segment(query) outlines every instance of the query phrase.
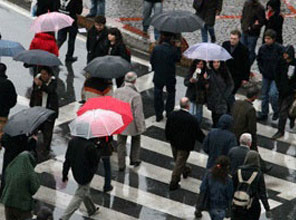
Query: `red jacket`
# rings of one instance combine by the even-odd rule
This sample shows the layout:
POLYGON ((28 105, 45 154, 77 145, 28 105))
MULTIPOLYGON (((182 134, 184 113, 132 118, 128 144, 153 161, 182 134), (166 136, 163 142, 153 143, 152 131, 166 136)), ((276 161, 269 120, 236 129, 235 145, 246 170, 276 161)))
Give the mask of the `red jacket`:
POLYGON ((49 34, 45 33, 37 33, 32 41, 30 45, 30 50, 34 49, 38 49, 46 51, 54 54, 57 56, 59 56, 59 50, 56 41, 55 37, 49 34))

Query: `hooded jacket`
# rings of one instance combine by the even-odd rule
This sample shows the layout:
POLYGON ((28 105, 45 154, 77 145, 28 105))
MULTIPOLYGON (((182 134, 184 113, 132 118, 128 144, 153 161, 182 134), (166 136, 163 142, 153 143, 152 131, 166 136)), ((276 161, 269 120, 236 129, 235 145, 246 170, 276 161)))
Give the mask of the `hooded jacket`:
POLYGON ((17 101, 17 94, 15 88, 13 84, 7 77, 5 74, 5 72, 0 72, 0 117, 8 117, 9 113, 11 108, 15 106, 17 101))
POLYGON ((205 139, 203 143, 203 150, 208 154, 207 169, 212 168, 210 167, 214 166, 216 160, 219 156, 223 155, 227 156, 229 152, 232 147, 237 146, 237 141, 235 135, 230 131, 232 127, 233 123, 233 118, 229 115, 225 114, 220 117, 220 118, 218 122, 217 128, 212 129, 208 134, 205 139))
POLYGON ((30 45, 30 50, 34 49, 38 49, 43 50, 56 55, 57 56, 59 56, 59 50, 57 45, 56 40, 54 36, 47 33, 37 33, 34 37, 30 45))

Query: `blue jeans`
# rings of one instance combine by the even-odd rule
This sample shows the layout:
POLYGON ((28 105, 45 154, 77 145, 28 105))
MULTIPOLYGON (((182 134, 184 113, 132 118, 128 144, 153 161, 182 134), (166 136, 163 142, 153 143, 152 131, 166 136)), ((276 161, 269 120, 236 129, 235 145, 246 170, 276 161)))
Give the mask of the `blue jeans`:
MULTIPOLYGON (((142 21, 143 27, 143 31, 147 32, 149 28, 151 20, 152 9, 154 11, 154 15, 159 14, 162 12, 162 2, 155 2, 157 3, 149 2, 144 0, 143 13, 143 23, 142 21)), ((155 40, 159 40, 158 39, 160 35, 160 34, 158 30, 154 29, 155 40)))
POLYGON ((89 14, 89 15, 94 16, 105 16, 105 0, 91 0, 91 8, 89 14))
POLYGON ((223 209, 211 209, 209 213, 210 214, 211 220, 223 220, 226 214, 226 211, 223 209))
POLYGON ((262 99, 261 106, 261 115, 263 116, 267 116, 269 112, 269 103, 270 101, 273 110, 276 115, 278 112, 278 92, 275 81, 274 80, 270 80, 263 77, 262 84, 262 88, 261 92, 262 97, 260 98, 262 99))
POLYGON ((209 32, 211 39, 214 40, 215 38, 215 34, 214 27, 209 26, 205 24, 203 28, 201 30, 202 42, 208 42, 208 32, 209 32))
POLYGON ((254 61, 255 61, 256 55, 255 50, 258 38, 257 36, 251 36, 247 34, 243 33, 242 34, 241 39, 241 43, 247 47, 249 51, 249 59, 250 65, 251 67, 254 61))
POLYGON ((197 104, 193 102, 191 102, 190 105, 190 113, 195 116, 196 116, 197 119, 199 124, 201 124, 203 115, 203 105, 201 104, 197 104))
POLYGON ((104 167, 104 172, 105 178, 104 189, 107 189, 111 187, 111 170, 110 157, 108 156, 104 157, 106 156, 103 156, 102 159, 104 167))

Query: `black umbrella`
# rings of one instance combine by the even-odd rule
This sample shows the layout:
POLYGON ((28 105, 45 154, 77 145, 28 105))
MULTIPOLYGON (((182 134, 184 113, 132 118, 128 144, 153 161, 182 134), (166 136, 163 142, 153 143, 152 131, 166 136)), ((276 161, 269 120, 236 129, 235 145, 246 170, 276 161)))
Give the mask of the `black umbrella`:
POLYGON ((46 51, 45 51, 37 49, 35 50, 26 50, 19 53, 15 56, 13 58, 14 60, 23 62, 27 64, 33 65, 52 66, 57 66, 62 65, 62 64, 58 57, 55 55, 46 51))
POLYGON ((43 107, 39 107, 37 106, 35 107, 22 110, 10 117, 3 130, 5 134, 6 133, 11 136, 15 136, 25 134, 31 134, 35 129, 49 118, 54 112, 53 110, 50 110, 43 107))
POLYGON ((204 26, 204 23, 202 19, 201 19, 196 15, 188 11, 176 10, 172 11, 169 11, 163 12, 152 17, 151 24, 155 28, 160 31, 170 32, 174 33, 191 32, 200 29, 204 26))
POLYGON ((104 79, 118 78, 124 76, 127 72, 131 71, 132 67, 130 63, 122 58, 118 56, 102 56, 104 57, 100 57, 96 58, 89 63, 84 69, 85 71, 89 73, 91 77, 106 78, 104 79))

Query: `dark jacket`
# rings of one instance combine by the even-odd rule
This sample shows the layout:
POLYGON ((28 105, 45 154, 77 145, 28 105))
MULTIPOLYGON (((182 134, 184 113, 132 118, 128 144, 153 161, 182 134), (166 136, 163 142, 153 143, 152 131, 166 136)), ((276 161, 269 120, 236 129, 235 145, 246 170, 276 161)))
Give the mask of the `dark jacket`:
MULTIPOLYGON (((241 167, 240 167, 242 171, 242 177, 244 180, 248 180, 251 176, 254 171, 258 172, 257 176, 251 185, 251 197, 257 200, 261 200, 266 211, 269 211, 270 209, 266 194, 266 190, 264 178, 263 173, 257 168, 245 165, 241 167)), ((238 178, 237 171, 233 177, 233 181, 234 189, 237 189, 238 185, 238 178)))
POLYGON ((87 140, 83 138, 78 137, 74 137, 73 139, 69 141, 67 151, 65 157, 65 161, 63 167, 63 180, 68 176, 69 169, 71 168, 75 180, 78 184, 83 185, 90 183, 97 170, 98 166, 99 158, 98 151, 95 144, 91 140, 87 140))
POLYGON ((88 32, 87 36, 87 40, 86 45, 88 53, 87 56, 87 62, 90 62, 93 58, 104 56, 108 54, 108 31, 106 27, 100 32, 97 31, 94 25, 88 32))
POLYGON ((170 142, 172 146, 180 150, 192 151, 194 149, 195 141, 197 140, 202 143, 203 139, 204 139, 204 135, 199 126, 197 119, 188 112, 188 111, 182 109, 177 111, 172 112, 169 116, 165 127, 165 131, 166 139, 170 142))
POLYGON ((275 75, 278 68, 279 62, 283 52, 283 47, 279 44, 275 42, 276 43, 274 43, 270 45, 265 44, 260 47, 259 50, 257 57, 258 66, 261 74, 262 74, 264 78, 271 80, 275 80, 275 75))
POLYGON ((265 15, 265 10, 262 4, 257 0, 246 0, 246 1, 243 8, 241 22, 241 28, 243 33, 248 34, 252 36, 256 36, 259 37, 261 29, 261 28, 265 23, 266 22, 265 15), (256 20, 258 20, 259 24, 257 25, 255 24, 256 20))
POLYGON ((176 62, 179 62, 181 58, 181 49, 176 47, 172 45, 167 42, 163 42, 162 44, 155 46, 153 50, 150 58, 150 62, 152 66, 152 70, 154 71, 153 83, 164 83, 171 80, 175 80, 176 70, 176 62))
POLYGON ((77 13, 79 16, 82 12, 83 8, 83 4, 82 0, 60 0, 58 6, 59 9, 57 10, 61 13, 63 13, 70 16, 71 17, 76 21, 71 25, 77 25, 77 13))
POLYGON ((235 147, 234 147, 229 151, 228 156, 231 162, 231 173, 233 176, 237 172, 238 168, 244 164, 244 161, 247 154, 250 150, 251 149, 247 146, 237 146, 235 147))
POLYGON ((205 139, 203 143, 203 150, 209 155, 206 168, 207 167, 208 169, 214 166, 216 160, 219 156, 223 155, 227 156, 229 151, 232 147, 237 146, 237 141, 235 135, 230 131, 232 127, 233 121, 233 120, 232 116, 225 114, 220 117, 220 118, 218 122, 217 128, 212 129, 208 134, 205 139))
POLYGON ((110 42, 108 42, 107 51, 109 55, 118 56, 122 57, 124 59, 129 62, 131 62, 131 57, 128 50, 127 49, 124 43, 118 43, 114 45, 111 45, 110 42))
POLYGON ((13 84, 7 77, 4 73, 0 73, 0 117, 8 117, 9 113, 11 108, 15 106, 17 101, 17 94, 15 88, 13 84))
POLYGON ((231 75, 234 81, 250 80, 249 79, 250 69, 250 65, 248 60, 249 54, 248 48, 246 47, 240 42, 238 44, 235 48, 231 54, 231 46, 230 41, 226 41, 222 43, 222 47, 226 49, 231 55, 233 58, 226 61, 226 64, 231 75))
POLYGON ((217 11, 221 12, 222 10, 223 0, 203 0, 203 2, 199 10, 197 12, 196 10, 196 15, 198 15, 205 23, 207 25, 212 27, 215 23, 216 13, 217 11))
POLYGON ((37 8, 36 15, 39 16, 46 13, 51 12, 57 12, 59 8, 60 0, 37 0, 37 8))
POLYGON ((36 33, 30 45, 30 50, 37 49, 43 50, 56 55, 57 56, 59 56, 59 50, 56 41, 55 36, 47 33, 36 33))
POLYGON ((256 111, 253 105, 250 101, 246 100, 237 100, 234 104, 232 108, 232 114, 234 121, 233 128, 232 130, 238 140, 243 133, 250 133, 252 137, 252 150, 254 146, 255 149, 257 145, 257 134, 256 136, 257 130, 256 124, 257 122, 256 115, 256 111))
MULTIPOLYGON (((271 29, 275 31, 277 35, 276 36, 276 42, 280 43, 278 44, 283 44, 283 40, 282 31, 284 19, 282 15, 278 13, 274 13, 266 22, 265 27, 264 34, 266 30, 271 29)), ((263 39, 263 44, 264 42, 264 37, 263 39)))

